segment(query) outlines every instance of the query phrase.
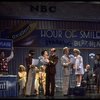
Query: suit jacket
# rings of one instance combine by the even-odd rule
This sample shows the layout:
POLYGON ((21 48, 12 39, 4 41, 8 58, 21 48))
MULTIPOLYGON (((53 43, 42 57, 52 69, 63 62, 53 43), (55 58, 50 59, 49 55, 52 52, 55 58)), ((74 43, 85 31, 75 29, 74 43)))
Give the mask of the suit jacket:
POLYGON ((31 63, 32 65, 32 58, 34 57, 30 56, 27 56, 26 59, 26 66, 28 71, 30 68, 31 63))
POLYGON ((58 56, 54 55, 52 57, 52 54, 49 58, 49 60, 50 62, 48 67, 47 68, 50 74, 56 74, 56 65, 58 61, 58 56))

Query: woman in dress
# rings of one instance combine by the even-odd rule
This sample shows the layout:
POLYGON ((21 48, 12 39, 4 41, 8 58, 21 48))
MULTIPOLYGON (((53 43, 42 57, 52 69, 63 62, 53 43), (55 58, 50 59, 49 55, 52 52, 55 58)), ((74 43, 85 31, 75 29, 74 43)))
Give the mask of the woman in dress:
POLYGON ((19 89, 19 95, 25 95, 25 92, 26 80, 27 75, 25 67, 22 65, 19 66, 18 77, 19 89))
POLYGON ((83 60, 83 58, 80 54, 80 50, 78 49, 74 49, 73 52, 74 52, 75 60, 75 66, 74 64, 76 78, 76 86, 79 86, 77 87, 81 86, 82 77, 84 73, 83 60))

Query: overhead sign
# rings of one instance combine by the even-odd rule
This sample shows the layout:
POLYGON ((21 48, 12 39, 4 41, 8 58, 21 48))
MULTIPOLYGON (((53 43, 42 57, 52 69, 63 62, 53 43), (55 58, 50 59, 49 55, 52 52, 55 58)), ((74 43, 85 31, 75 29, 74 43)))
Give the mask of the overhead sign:
POLYGON ((39 38, 40 44, 41 46, 52 47, 52 46, 57 47, 61 47, 66 46, 74 48, 76 47, 79 48, 100 48, 100 32, 98 31, 85 31, 69 30, 39 30, 41 31, 37 34, 41 34, 38 36, 40 36, 39 38))
POLYGON ((23 25, 23 27, 19 27, 18 30, 16 26, 16 31, 11 31, 11 32, 9 31, 5 33, 5 31, 3 32, 1 32, 1 38, 6 38, 4 39, 0 39, 0 48, 4 48, 8 49, 12 48, 12 45, 14 44, 15 47, 64 47, 66 46, 72 48, 100 48, 100 31, 92 30, 93 31, 87 30, 79 30, 69 29, 63 30, 59 29, 61 30, 56 29, 58 30, 48 29, 37 29, 37 23, 33 23, 35 22, 32 23, 23 25), (13 39, 13 43, 12 42, 13 39), (10 39, 12 40, 9 40, 10 39))
POLYGON ((32 32, 31 35, 28 36, 22 40, 19 41, 15 43, 15 46, 25 46, 40 47, 62 47, 67 46, 71 48, 100 48, 100 32, 92 31, 85 31, 69 30, 32 30, 34 31, 30 31, 32 32))
POLYGON ((12 39, 1 39, 0 37, 0 49, 12 49, 13 45, 13 43, 12 39))
POLYGON ((30 11, 33 12, 38 12, 47 13, 48 12, 52 13, 56 12, 56 6, 52 6, 42 5, 30 5, 30 11))

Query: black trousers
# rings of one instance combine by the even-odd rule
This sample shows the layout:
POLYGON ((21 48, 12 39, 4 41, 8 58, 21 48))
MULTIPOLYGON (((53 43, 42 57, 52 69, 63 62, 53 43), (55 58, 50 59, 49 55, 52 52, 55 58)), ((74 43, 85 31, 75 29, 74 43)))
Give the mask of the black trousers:
POLYGON ((55 74, 46 73, 46 95, 50 96, 54 96, 55 88, 55 74))

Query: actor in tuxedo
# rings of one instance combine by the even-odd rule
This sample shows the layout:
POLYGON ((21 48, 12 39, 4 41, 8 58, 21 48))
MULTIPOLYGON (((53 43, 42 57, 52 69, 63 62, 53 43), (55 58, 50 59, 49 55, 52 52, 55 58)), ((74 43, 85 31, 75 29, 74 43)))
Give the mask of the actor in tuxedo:
POLYGON ((32 60, 35 53, 35 51, 33 50, 29 50, 28 54, 25 60, 26 60, 26 65, 27 77, 28 79, 28 74, 32 64, 32 60))
POLYGON ((56 49, 55 48, 51 48, 50 51, 49 62, 49 66, 46 67, 46 96, 52 96, 53 97, 54 96, 55 84, 55 79, 56 69, 56 65, 58 61, 58 56, 56 54, 56 49))

